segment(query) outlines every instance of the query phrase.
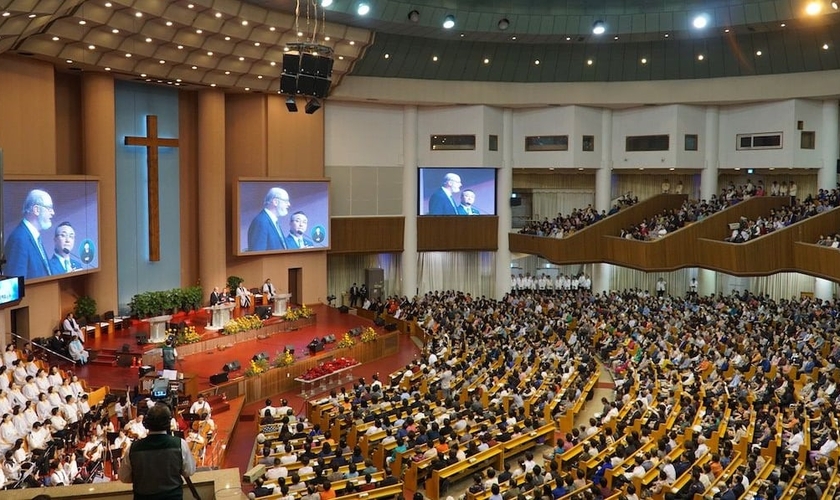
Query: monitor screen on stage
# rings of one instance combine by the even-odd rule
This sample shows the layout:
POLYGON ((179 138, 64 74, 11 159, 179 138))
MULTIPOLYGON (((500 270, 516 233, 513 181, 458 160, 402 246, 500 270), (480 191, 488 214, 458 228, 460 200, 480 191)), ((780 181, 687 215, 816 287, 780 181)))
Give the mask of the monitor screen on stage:
POLYGON ((234 250, 237 255, 245 255, 259 253, 268 253, 314 251, 330 249, 329 220, 329 181, 247 180, 239 180, 236 192, 235 241, 234 250))
POLYGON ((472 215, 496 215, 496 168, 491 168, 420 167, 418 171, 419 206, 418 214, 422 216, 429 215, 441 216, 472 215))
POLYGON ((62 278, 99 270, 99 210, 98 181, 87 177, 82 180, 46 179, 5 180, 3 184, 3 209, 4 255, 6 263, 1 270, 5 276, 22 276, 28 282, 62 278))

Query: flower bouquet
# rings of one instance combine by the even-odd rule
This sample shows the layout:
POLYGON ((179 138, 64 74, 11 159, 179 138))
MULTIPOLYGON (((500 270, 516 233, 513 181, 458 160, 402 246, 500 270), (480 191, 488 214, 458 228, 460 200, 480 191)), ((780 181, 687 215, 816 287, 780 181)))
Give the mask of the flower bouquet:
POLYGON ((362 343, 367 343, 375 341, 378 337, 378 333, 371 327, 367 327, 362 333, 360 338, 362 343))
POLYGON ((227 335, 248 331, 261 328, 263 326, 263 322, 257 315, 250 315, 233 319, 226 323, 224 327, 223 333, 227 335))
POLYGON ((269 368, 268 359, 260 359, 256 361, 251 359, 249 366, 243 374, 247 377, 253 377, 261 374, 267 371, 269 368))
POLYGON ((295 360, 294 355, 289 351, 287 350, 281 353, 279 351, 273 362, 273 367, 284 367, 289 366, 293 364, 295 360))
POLYGON ((338 349, 347 348, 354 346, 356 342, 349 333, 344 333, 344 337, 338 342, 337 347, 338 349))

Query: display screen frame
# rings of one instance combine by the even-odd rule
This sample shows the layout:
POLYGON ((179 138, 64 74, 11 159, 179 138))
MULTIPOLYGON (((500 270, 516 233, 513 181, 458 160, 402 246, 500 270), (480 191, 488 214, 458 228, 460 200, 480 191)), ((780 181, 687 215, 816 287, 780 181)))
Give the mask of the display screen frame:
POLYGON ((233 193, 233 255, 240 256, 271 255, 326 251, 331 248, 330 207, 330 197, 331 180, 325 178, 317 179, 256 178, 243 177, 238 178, 233 193), (269 219, 266 215, 261 215, 265 207, 265 199, 270 189, 277 187, 285 190, 291 202, 286 214, 280 216, 280 226, 284 235, 288 236, 292 216, 301 210, 307 217, 307 228, 304 235, 306 243, 313 245, 303 248, 278 248, 250 250, 249 237, 250 227, 254 224, 256 234, 260 225, 264 226, 269 219))
MULTIPOLYGON (((461 180, 460 192, 471 189, 475 194, 475 208, 479 209, 479 214, 472 216, 497 216, 498 212, 497 200, 498 178, 498 167, 455 167, 421 166, 417 168, 418 182, 418 216, 422 217, 433 216, 441 216, 445 217, 467 215, 463 213, 430 213, 430 201, 435 192, 443 185, 447 174, 454 174, 459 176, 461 180), (491 200, 492 211, 488 210, 486 200, 491 200)), ((454 200, 456 204, 460 202, 460 198, 454 200)))
POLYGON ((0 276, 0 309, 14 306, 20 303, 25 296, 25 279, 20 276, 0 276), (12 296, 6 296, 7 292, 10 287, 14 290, 15 294, 12 296))
POLYGON ((3 243, 3 251, 6 262, 2 269, 3 274, 8 276, 21 275, 27 285, 79 276, 101 271, 100 251, 101 235, 101 199, 100 178, 93 176, 32 176, 10 175, 4 177, 3 188, 3 243), (14 233, 21 223, 24 203, 29 192, 34 189, 40 189, 47 192, 52 199, 53 211, 50 227, 42 232, 43 245, 49 262, 55 252, 55 231, 62 222, 70 222, 76 235, 70 255, 73 271, 54 274, 30 277, 23 273, 15 272, 15 257, 5 253, 10 246, 9 242, 16 237, 14 233), (68 189, 69 185, 78 186, 78 189, 68 189), (82 257, 82 248, 89 248, 82 257))

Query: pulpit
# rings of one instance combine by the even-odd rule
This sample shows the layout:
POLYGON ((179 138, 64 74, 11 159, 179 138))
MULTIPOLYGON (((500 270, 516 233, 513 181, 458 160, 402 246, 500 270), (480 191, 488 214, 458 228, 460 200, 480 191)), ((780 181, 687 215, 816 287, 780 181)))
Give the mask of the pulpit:
POLYGON ((232 312, 235 306, 233 303, 220 303, 214 306, 205 308, 210 311, 211 316, 211 320, 205 329, 212 331, 217 331, 223 329, 225 324, 230 321, 232 312))
POLYGON ((286 294, 281 293, 279 294, 275 294, 274 301, 273 316, 282 316, 286 314, 287 308, 287 301, 291 298, 291 294, 286 293, 286 294))
POLYGON ((166 339, 166 323, 173 317, 170 315, 163 315, 149 318, 145 320, 150 324, 150 337, 149 341, 152 343, 163 343, 166 339))

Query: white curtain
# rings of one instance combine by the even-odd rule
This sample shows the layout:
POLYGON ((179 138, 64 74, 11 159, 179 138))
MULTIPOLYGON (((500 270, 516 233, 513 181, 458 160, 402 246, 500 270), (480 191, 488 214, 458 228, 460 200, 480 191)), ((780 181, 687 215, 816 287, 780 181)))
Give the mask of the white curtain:
POLYGON ((565 216, 569 215, 574 209, 581 209, 586 207, 587 205, 594 204, 594 191, 583 190, 539 189, 532 189, 532 216, 534 220, 541 220, 547 217, 550 219, 557 217, 558 214, 565 216))
POLYGON ((656 283, 659 277, 663 277, 666 283, 666 295, 683 297, 688 290, 689 283, 693 273, 697 270, 689 269, 683 269, 670 272, 653 272, 649 273, 629 268, 618 266, 612 266, 610 289, 620 291, 636 288, 649 291, 651 294, 655 294, 656 287, 656 283))
POLYGON ((495 252, 418 252, 418 280, 419 294, 437 290, 457 290, 472 294, 474 297, 484 295, 490 297, 495 296, 495 252))
POLYGON ((663 181, 667 180, 670 185, 670 192, 673 192, 679 181, 683 183, 683 194, 687 194, 690 199, 700 199, 700 174, 682 174, 669 171, 667 175, 655 173, 639 173, 623 172, 612 174, 612 200, 627 193, 637 197, 642 201, 655 195, 662 193, 662 187, 663 181))
POLYGON ((333 295, 337 297, 336 305, 341 305, 342 293, 347 292, 354 282, 360 285, 365 281, 365 268, 382 268, 384 272, 385 287, 383 291, 384 295, 402 295, 401 276, 401 253, 385 253, 381 254, 340 254, 328 256, 328 268, 327 277, 328 295, 333 295))
POLYGON ((732 287, 727 287, 727 282, 734 279, 743 282, 746 289, 755 294, 768 294, 773 300, 788 299, 799 299, 801 292, 813 293, 815 288, 815 278, 801 273, 789 273, 785 272, 767 276, 743 278, 737 278, 718 272, 717 285, 719 291, 725 294, 730 293, 732 287))

